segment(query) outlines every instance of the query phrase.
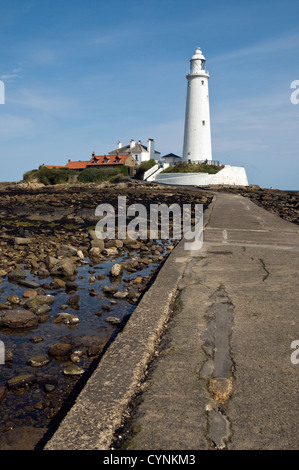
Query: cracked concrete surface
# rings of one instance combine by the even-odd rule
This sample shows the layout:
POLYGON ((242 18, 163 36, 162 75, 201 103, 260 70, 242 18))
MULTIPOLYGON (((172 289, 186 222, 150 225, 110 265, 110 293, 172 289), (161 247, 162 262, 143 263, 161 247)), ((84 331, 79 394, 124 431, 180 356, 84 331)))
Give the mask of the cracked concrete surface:
POLYGON ((159 349, 159 353, 152 364, 135 408, 123 448, 132 449, 247 449, 298 449, 298 369, 290 361, 290 344, 299 334, 298 327, 299 279, 298 275, 299 257, 298 227, 267 212, 240 196, 217 194, 204 234, 204 244, 201 250, 189 253, 190 258, 178 287, 178 305, 173 311, 159 349))

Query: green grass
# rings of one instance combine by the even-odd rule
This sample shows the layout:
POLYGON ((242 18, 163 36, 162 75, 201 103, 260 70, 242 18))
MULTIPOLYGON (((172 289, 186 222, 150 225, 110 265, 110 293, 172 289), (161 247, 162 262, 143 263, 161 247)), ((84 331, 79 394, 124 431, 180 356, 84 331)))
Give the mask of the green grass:
POLYGON ((223 167, 215 165, 184 163, 179 163, 179 164, 171 166, 162 171, 162 173, 202 173, 215 174, 219 172, 222 168, 223 167))

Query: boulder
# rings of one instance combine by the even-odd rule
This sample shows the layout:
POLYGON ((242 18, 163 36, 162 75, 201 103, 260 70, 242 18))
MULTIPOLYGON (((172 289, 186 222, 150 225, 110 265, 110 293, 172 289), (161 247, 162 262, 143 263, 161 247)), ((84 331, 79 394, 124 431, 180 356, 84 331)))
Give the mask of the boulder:
POLYGON ((48 255, 45 260, 45 263, 48 269, 51 271, 54 267, 59 261, 58 259, 52 256, 48 255))
POLYGON ((8 273, 8 280, 12 281, 16 281, 21 279, 25 279, 26 275, 26 273, 23 269, 19 268, 16 268, 14 269, 8 273))
POLYGON ((75 247, 68 245, 62 245, 58 250, 57 255, 66 258, 64 257, 69 257, 73 256, 76 257, 77 255, 77 251, 78 251, 75 247))
POLYGON ((48 352, 49 352, 50 355, 56 357, 67 357, 71 354, 72 350, 72 345, 68 343, 56 343, 52 345, 51 345, 48 352))
POLYGON ((54 296, 50 295, 37 295, 27 299, 24 303, 24 307, 30 309, 34 309, 40 306, 45 305, 49 306, 53 304, 54 300, 54 296))
POLYGON ((77 271, 76 267, 72 261, 66 258, 64 258, 57 263, 56 263, 54 267, 50 271, 52 276, 63 277, 69 277, 75 274, 77 271))
POLYGON ((3 310, 0 314, 0 326, 4 327, 13 328, 33 328, 38 326, 38 319, 36 315, 32 312, 27 310, 3 310))
POLYGON ((14 377, 7 382, 7 387, 12 390, 17 389, 24 387, 27 387, 36 383, 36 379, 34 375, 32 374, 21 374, 15 377, 14 377))

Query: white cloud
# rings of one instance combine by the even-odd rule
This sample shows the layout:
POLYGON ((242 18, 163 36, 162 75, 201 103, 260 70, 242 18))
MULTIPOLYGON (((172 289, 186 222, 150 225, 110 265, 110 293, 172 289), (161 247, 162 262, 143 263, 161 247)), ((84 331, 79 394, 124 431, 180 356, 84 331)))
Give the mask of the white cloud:
POLYGON ((44 112, 51 114, 59 114, 59 116, 71 115, 76 109, 76 105, 75 100, 60 95, 54 90, 44 90, 22 89, 14 96, 10 96, 7 100, 7 102, 20 106, 44 112))
POLYGON ((17 78, 21 77, 20 76, 21 69, 20 68, 16 68, 11 72, 2 74, 0 77, 1 80, 9 80, 17 78))
MULTIPOLYGON (((246 47, 227 53, 215 57, 211 57, 209 60, 214 63, 217 62, 226 61, 234 59, 243 58, 247 56, 268 54, 273 53, 279 53, 288 50, 298 50, 299 40, 299 33, 295 33, 287 36, 282 36, 274 38, 269 39, 258 43, 254 43, 250 46, 246 47)), ((277 66, 281 66, 280 62, 277 66)))

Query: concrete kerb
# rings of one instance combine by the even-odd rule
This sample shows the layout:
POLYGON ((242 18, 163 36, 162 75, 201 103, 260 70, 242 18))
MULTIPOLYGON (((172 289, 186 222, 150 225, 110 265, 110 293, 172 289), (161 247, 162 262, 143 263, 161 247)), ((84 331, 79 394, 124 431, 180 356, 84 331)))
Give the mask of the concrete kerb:
MULTIPOLYGON (((148 365, 152 358, 171 312, 171 306, 175 300, 179 282, 190 260, 190 253, 184 250, 184 240, 181 240, 166 260, 153 284, 145 294, 132 314, 123 331, 119 333, 104 355, 98 366, 77 398, 73 406, 62 421, 58 429, 46 444, 43 450, 109 450, 114 438, 115 431, 122 425, 123 418, 127 415, 130 402, 136 393, 144 376, 148 365)), ((214 205, 212 202, 204 214, 204 227, 208 222, 214 205)))

